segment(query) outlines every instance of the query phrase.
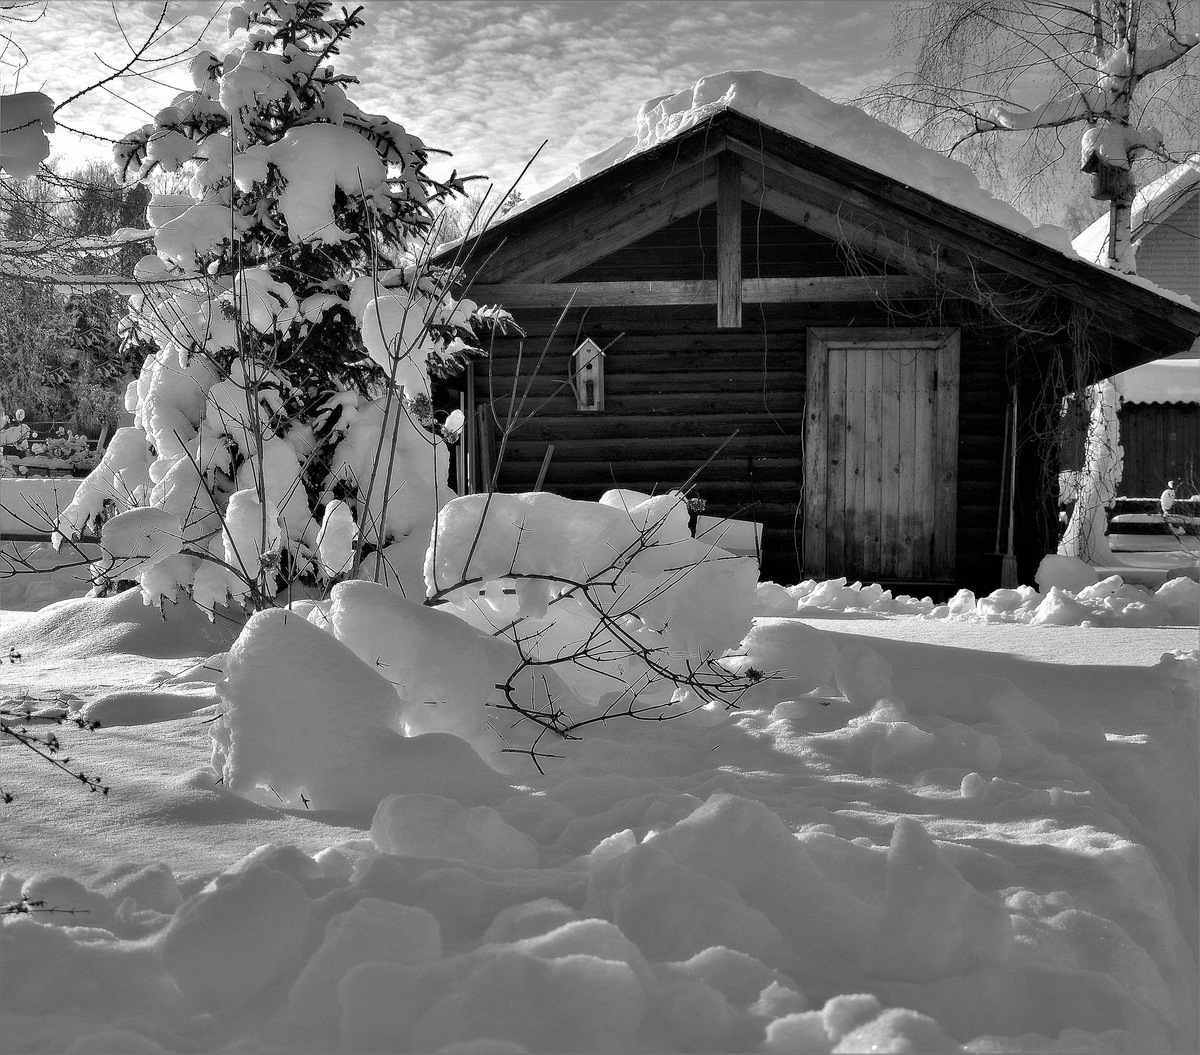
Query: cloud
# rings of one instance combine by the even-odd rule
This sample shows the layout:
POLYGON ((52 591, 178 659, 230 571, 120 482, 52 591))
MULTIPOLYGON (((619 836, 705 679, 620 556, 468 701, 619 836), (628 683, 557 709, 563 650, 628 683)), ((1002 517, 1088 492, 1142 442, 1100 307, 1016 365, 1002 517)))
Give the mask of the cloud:
MULTIPOLYGON (((365 25, 334 60, 339 72, 355 73, 362 82, 349 93, 364 109, 393 117, 431 146, 453 151, 454 157, 437 170, 482 173, 507 186, 543 140, 549 141, 523 189, 528 193, 557 181, 577 163, 633 130, 636 111, 645 99, 675 92, 704 75, 731 69, 758 69, 795 78, 822 93, 844 98, 892 72, 879 56, 890 41, 890 5, 859 0, 750 0, 732 5, 725 0, 622 0, 612 3, 365 0, 365 25)), ((37 26, 14 28, 30 60, 20 79, 22 90, 45 90, 59 101, 107 72, 95 55, 118 65, 128 53, 107 0, 51 3, 37 26)), ((188 84, 185 64, 164 68, 154 81, 121 81, 116 96, 95 90, 61 113, 67 123, 114 139, 143 123, 188 84)), ((203 45, 219 53, 227 47, 225 25, 228 6, 206 0, 172 0, 172 18, 183 21, 155 53, 162 57, 196 37, 215 13, 217 19, 203 34, 203 45)), ((126 0, 115 7, 131 40, 146 35, 161 4, 126 0)), ((101 142, 81 151, 78 136, 57 133, 54 150, 94 154, 105 149, 101 142)), ((5 91, 12 90, 10 70, 4 69, 5 91)))

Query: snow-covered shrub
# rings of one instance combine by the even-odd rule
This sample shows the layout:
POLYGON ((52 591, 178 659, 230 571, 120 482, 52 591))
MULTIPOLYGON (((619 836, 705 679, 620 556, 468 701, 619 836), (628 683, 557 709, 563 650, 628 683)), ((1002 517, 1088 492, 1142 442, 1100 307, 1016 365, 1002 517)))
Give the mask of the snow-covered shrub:
POLYGON ((725 552, 690 536, 686 498, 675 492, 654 497, 629 491, 609 491, 596 504, 545 493, 470 495, 451 501, 441 510, 424 569, 429 600, 485 633, 511 642, 518 661, 503 688, 505 706, 546 730, 564 734, 581 725, 619 715, 661 718, 705 708, 721 716, 758 677, 731 670, 718 659, 743 640, 757 602, 757 561, 725 552), (554 689, 531 697, 524 684, 532 671, 538 680, 551 673, 585 706, 568 717, 554 689))
MULTIPOLYGON (((423 246, 437 202, 462 189, 462 180, 436 181, 424 171, 429 151, 421 140, 387 117, 366 113, 346 96, 355 78, 334 70, 333 58, 362 21, 355 10, 333 18, 328 0, 246 0, 229 11, 233 48, 224 57, 201 51, 190 64, 192 86, 115 146, 123 176, 143 178, 157 167, 185 178, 184 192, 153 195, 146 211, 156 253, 137 264, 124 328, 156 349, 125 395, 135 425, 120 431, 57 524, 60 540, 99 530, 105 519, 143 505, 170 511, 182 523, 186 561, 172 562, 181 584, 209 608, 230 599, 257 608, 269 603, 282 579, 326 582, 357 571, 366 553, 427 530, 448 498, 446 444, 431 410, 432 377, 453 373, 475 354, 475 305, 447 293, 451 276, 425 268, 423 246)), ((148 602, 162 595, 164 583, 143 584, 148 602)), ((381 558, 371 564, 377 576, 388 572, 381 558)))

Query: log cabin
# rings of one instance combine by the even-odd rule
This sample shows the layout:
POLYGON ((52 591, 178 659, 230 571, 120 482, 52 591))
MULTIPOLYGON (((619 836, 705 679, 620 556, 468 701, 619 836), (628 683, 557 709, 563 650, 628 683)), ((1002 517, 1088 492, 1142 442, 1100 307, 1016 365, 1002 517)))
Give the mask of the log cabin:
POLYGON ((946 595, 961 586, 987 592, 999 584, 1001 553, 1016 553, 1023 582, 1056 540, 1055 422, 1066 390, 1187 347, 1200 331, 1200 311, 1177 298, 1087 263, 1060 245, 934 194, 837 147, 836 134, 819 143, 729 106, 715 106, 667 134, 511 214, 482 233, 442 250, 434 262, 463 268, 470 300, 509 309, 525 336, 495 336, 461 393, 468 423, 459 489, 544 490, 591 501, 615 486, 654 493, 682 487, 702 502, 707 515, 761 523, 762 577, 786 583, 809 577, 875 581, 900 591, 946 595))

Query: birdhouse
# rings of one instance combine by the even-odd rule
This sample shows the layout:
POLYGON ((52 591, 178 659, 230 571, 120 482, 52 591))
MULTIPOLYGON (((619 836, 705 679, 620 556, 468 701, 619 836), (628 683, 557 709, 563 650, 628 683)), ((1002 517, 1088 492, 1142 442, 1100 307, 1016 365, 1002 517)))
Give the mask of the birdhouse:
POLYGON ((1128 167, 1120 167, 1107 163, 1094 152, 1087 159, 1081 171, 1092 176, 1092 187, 1091 196, 1093 200, 1106 201, 1119 200, 1132 200, 1134 189, 1132 174, 1128 167))
POLYGON ((604 411, 604 359, 603 352, 595 342, 588 337, 577 347, 571 358, 570 375, 572 386, 576 396, 578 410, 588 412, 604 411))

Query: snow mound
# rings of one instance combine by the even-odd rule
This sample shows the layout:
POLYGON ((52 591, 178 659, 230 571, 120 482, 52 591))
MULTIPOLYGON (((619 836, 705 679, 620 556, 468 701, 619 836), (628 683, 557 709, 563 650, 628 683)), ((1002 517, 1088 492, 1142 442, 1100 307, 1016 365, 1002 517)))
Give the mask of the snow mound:
POLYGON ((828 635, 795 619, 760 617, 754 619, 752 628, 734 653, 727 654, 721 664, 740 675, 752 669, 767 677, 749 688, 739 701, 740 707, 770 706, 831 684, 838 656, 837 648, 828 635))
POLYGON ((1183 575, 1171 578, 1155 590, 1123 580, 1117 573, 1100 580, 1094 567, 1076 559, 1059 555, 1047 555, 1038 569, 1038 584, 1045 592, 1026 585, 1013 589, 1002 588, 978 599, 970 591, 962 590, 947 604, 937 605, 928 597, 919 599, 904 595, 896 596, 876 584, 848 583, 842 578, 820 582, 810 580, 786 589, 773 584, 760 584, 760 607, 775 617, 821 613, 868 612, 883 617, 904 615, 985 623, 1008 622, 1037 625, 1131 627, 1200 625, 1200 581, 1183 575))
POLYGON ((296 614, 274 608, 253 615, 229 653, 225 678, 217 684, 221 699, 218 721, 212 726, 213 768, 230 788, 259 799, 325 809, 373 810, 388 794, 421 791, 442 794, 473 806, 506 798, 509 789, 463 739, 441 732, 406 738, 399 730, 402 709, 392 685, 342 643, 296 614))
POLYGON ((560 708, 576 703, 553 670, 535 672, 524 666, 517 646, 480 630, 447 611, 422 605, 378 584, 353 579, 334 586, 327 612, 327 628, 366 664, 378 671, 395 692, 400 724, 411 735, 432 732, 451 733, 471 742, 477 750, 493 753, 501 743, 488 726, 487 702, 499 700, 498 686, 513 683, 512 692, 523 701, 544 705, 552 698, 560 708))
POLYGON ((454 801, 437 795, 411 794, 389 796, 380 803, 371 825, 371 838, 379 852, 422 857, 441 857, 460 860, 497 869, 534 868, 538 865, 538 852, 535 844, 525 835, 510 825, 492 808, 485 806, 466 808, 454 801))
MULTIPOLYGON (((1141 946, 1116 924, 1073 906, 1067 894, 1016 889, 991 854, 936 840, 915 817, 896 818, 887 849, 813 828, 794 833, 763 803, 718 793, 674 823, 586 869, 538 866, 535 843, 487 807, 467 808, 435 795, 402 794, 383 800, 372 824, 372 845, 356 844, 353 868, 325 868, 346 856, 332 848, 311 857, 292 847, 264 846, 182 899, 168 872, 147 870, 104 889, 49 875, 25 881, 25 892, 89 912, 88 927, 59 917, 6 919, 6 1005, 36 1013, 45 963, 71 972, 75 983, 55 1007, 93 1025, 68 1050, 97 1050, 106 1025, 122 1022, 132 1050, 149 1050, 131 1037, 160 1037, 176 1048, 186 1028, 206 1050, 479 1051, 712 1050, 769 1052, 1119 1050, 1178 1050, 1167 984, 1141 946), (121 942, 109 930, 140 912, 152 932, 140 942, 121 942)), ((1127 845, 1103 842, 1117 869, 1135 866, 1127 845)), ((1066 842, 1057 851, 1075 861, 1081 848, 1066 842)))

